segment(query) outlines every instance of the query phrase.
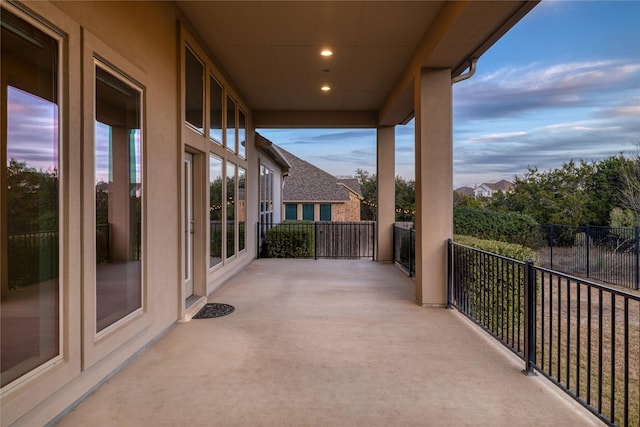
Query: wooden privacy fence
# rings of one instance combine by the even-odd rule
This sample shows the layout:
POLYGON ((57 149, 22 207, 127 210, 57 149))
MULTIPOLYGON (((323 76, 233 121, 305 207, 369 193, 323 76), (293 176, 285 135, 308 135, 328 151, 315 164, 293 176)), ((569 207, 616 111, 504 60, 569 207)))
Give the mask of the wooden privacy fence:
POLYGON ((258 258, 301 258, 360 259, 375 258, 375 222, 371 221, 351 222, 336 222, 287 221, 278 224, 270 223, 257 223, 258 243, 258 258))

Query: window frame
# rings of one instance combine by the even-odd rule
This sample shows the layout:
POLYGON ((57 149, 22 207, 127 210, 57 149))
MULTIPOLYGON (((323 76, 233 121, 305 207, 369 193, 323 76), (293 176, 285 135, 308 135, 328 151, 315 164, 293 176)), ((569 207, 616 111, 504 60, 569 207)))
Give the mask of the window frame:
POLYGON ((85 195, 82 209, 84 213, 83 228, 85 237, 82 242, 84 257, 82 268, 83 274, 83 313, 82 317, 83 331, 83 364, 85 368, 91 366, 151 325, 151 319, 148 314, 146 273, 147 269, 146 248, 147 205, 146 190, 147 137, 146 114, 147 92, 144 83, 146 74, 125 58, 106 45, 90 32, 85 30, 83 48, 83 109, 84 113, 83 164, 83 191, 85 195), (141 196, 141 261, 141 306, 132 312, 98 332, 96 325, 96 270, 95 253, 96 249, 95 232, 95 131, 95 89, 96 69, 98 65, 140 92, 140 117, 141 196))

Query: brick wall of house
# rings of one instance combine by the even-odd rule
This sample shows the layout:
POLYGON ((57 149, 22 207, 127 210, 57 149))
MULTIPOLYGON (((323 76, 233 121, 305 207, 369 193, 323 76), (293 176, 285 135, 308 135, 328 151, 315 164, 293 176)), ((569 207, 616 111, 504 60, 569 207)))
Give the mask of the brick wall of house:
POLYGON ((360 201, 355 193, 349 192, 349 196, 350 198, 348 202, 342 203, 332 204, 332 221, 360 221, 360 201))

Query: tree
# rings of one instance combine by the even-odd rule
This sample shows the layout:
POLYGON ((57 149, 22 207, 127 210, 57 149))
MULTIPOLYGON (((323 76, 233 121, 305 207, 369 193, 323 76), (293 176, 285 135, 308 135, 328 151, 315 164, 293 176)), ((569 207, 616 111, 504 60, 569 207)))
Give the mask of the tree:
POLYGON ((535 168, 529 168, 528 172, 522 177, 516 177, 513 191, 506 194, 489 206, 497 210, 519 212, 528 214, 542 224, 557 224, 580 225, 592 223, 595 217, 589 208, 590 194, 589 196, 590 178, 595 170, 595 164, 582 161, 578 163, 571 161, 563 164, 561 168, 542 172, 535 168))
POLYGON ((361 169, 357 169, 355 175, 360 184, 363 197, 361 204, 361 220, 376 220, 377 198, 377 179, 376 175, 372 175, 367 171, 361 169))
MULTIPOLYGON (((396 221, 413 221, 415 216, 415 181, 411 180, 406 180, 398 175, 395 180, 396 221)), ((377 176, 361 169, 357 169, 355 175, 360 183, 362 193, 364 198, 361 202, 361 220, 376 220, 377 200, 377 176)))
POLYGON ((26 162, 20 162, 12 158, 7 167, 7 184, 8 232, 13 233, 56 231, 58 222, 58 179, 57 170, 49 171, 39 171, 31 167, 27 167, 26 162))
POLYGON ((628 161, 624 163, 621 172, 622 187, 621 191, 623 201, 627 208, 631 210, 635 218, 635 224, 640 226, 640 141, 636 145, 635 153, 633 153, 628 161))

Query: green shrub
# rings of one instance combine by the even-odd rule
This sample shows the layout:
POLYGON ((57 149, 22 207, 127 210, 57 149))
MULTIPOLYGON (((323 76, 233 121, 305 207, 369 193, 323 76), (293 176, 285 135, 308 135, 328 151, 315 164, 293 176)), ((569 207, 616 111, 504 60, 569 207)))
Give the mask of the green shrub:
MULTIPOLYGON (((500 258, 489 259, 467 251, 460 250, 455 259, 458 264, 455 268, 459 276, 459 282, 465 295, 464 300, 468 305, 469 315, 474 318, 495 334, 499 336, 505 332, 524 324, 524 303, 525 269, 520 265, 516 265, 500 258), (513 323, 518 319, 520 323, 513 323)), ((521 245, 489 240, 484 240, 468 236, 455 235, 454 242, 467 246, 520 261, 532 260, 537 263, 537 255, 532 249, 521 245)))
POLYGON ((537 222, 531 217, 527 215, 514 212, 504 213, 486 210, 463 207, 454 208, 453 219, 453 226, 454 234, 473 236, 478 238, 518 244, 535 248, 543 246, 545 243, 544 237, 537 222))
POLYGON ((314 226, 313 222, 303 221, 286 221, 281 224, 267 230, 265 244, 266 242, 266 253, 268 257, 277 258, 305 258, 314 257, 315 249, 314 230, 314 226))
POLYGON ((471 236, 455 234, 454 237, 454 242, 499 255, 521 261, 525 261, 529 259, 533 260, 536 265, 538 262, 538 256, 534 250, 521 244, 509 243, 492 240, 481 239, 471 236))

